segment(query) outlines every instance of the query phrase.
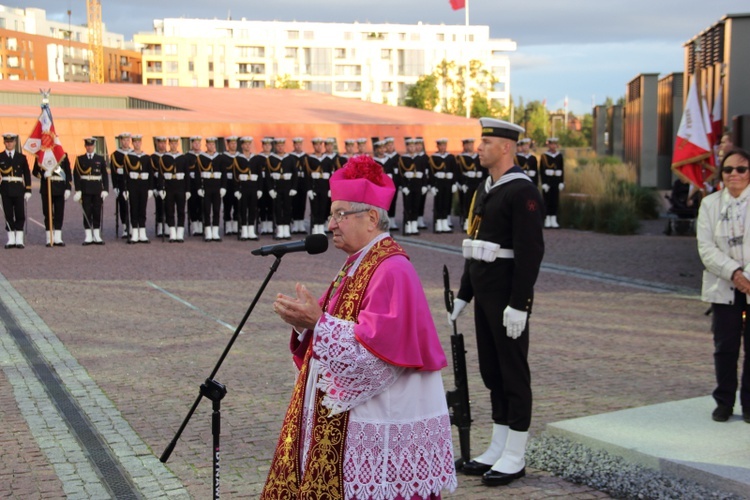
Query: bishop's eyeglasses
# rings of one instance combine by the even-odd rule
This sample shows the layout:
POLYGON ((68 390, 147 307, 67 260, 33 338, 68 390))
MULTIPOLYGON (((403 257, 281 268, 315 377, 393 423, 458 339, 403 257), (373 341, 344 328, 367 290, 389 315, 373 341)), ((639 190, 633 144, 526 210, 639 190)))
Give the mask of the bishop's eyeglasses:
POLYGON ((342 211, 338 211, 332 214, 328 217, 326 221, 326 225, 330 224, 331 220, 335 220, 336 224, 340 224, 344 218, 345 218, 349 215, 366 212, 370 209, 359 209, 361 210, 342 211))

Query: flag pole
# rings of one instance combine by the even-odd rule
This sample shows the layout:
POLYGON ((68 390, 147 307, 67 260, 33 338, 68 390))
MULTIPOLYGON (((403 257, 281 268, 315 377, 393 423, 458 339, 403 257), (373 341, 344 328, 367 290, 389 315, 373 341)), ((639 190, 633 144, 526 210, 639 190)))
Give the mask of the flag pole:
POLYGON ((465 117, 470 119, 470 95, 469 91, 470 71, 469 23, 469 8, 470 0, 465 0, 465 35, 466 57, 466 70, 464 94, 465 110, 465 117))
POLYGON ((46 178, 47 184, 47 211, 48 227, 50 240, 50 247, 54 247, 54 232, 53 227, 52 198, 51 191, 52 187, 51 182, 51 176, 46 178))

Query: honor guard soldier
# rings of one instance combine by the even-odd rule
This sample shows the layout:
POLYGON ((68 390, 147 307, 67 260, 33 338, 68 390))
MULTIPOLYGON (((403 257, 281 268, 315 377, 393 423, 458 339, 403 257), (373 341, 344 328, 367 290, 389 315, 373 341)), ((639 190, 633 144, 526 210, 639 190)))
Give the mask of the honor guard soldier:
POLYGON ((128 243, 150 243, 146 228, 148 199, 152 198, 156 186, 154 176, 154 170, 151 156, 142 151, 142 135, 135 133, 132 137, 133 149, 128 152, 125 157, 125 167, 124 186, 125 192, 124 196, 130 207, 131 234, 128 243))
POLYGON ((525 450, 532 413, 532 395, 528 362, 529 338, 529 318, 532 307, 534 285, 538 276, 544 252, 542 229, 543 207, 540 193, 520 167, 514 165, 516 143, 523 128, 511 123, 490 118, 481 118, 482 141, 479 147, 479 157, 490 175, 476 190, 469 226, 469 238, 462 243, 465 265, 461 283, 450 318, 453 323, 469 302, 474 298, 474 315, 480 374, 490 394, 493 429, 491 441, 485 452, 463 465, 462 472, 469 475, 480 475, 486 486, 505 485, 525 475, 525 450))
POLYGON ((337 165, 334 167, 336 170, 342 168, 353 156, 357 154, 355 150, 356 144, 356 139, 345 139, 344 144, 345 148, 345 152, 337 154, 337 165))
POLYGON ((474 148, 474 138, 467 138, 462 140, 463 152, 456 157, 459 174, 459 199, 461 207, 463 223, 463 229, 467 231, 467 224, 469 213, 470 205, 477 187, 484 178, 484 170, 480 163, 474 148))
POLYGON ((269 175, 270 169, 270 157, 273 152, 273 145, 274 141, 272 137, 264 137, 261 142, 262 151, 256 156, 257 160, 262 164, 262 181, 263 196, 259 198, 259 204, 260 234, 272 234, 274 229, 273 226, 273 200, 270 196, 269 192, 270 186, 270 179, 269 175))
POLYGON ((538 168, 538 162, 536 156, 530 153, 531 139, 527 137, 519 140, 517 145, 518 149, 516 156, 516 164, 521 167, 524 171, 531 179, 534 185, 538 186, 539 181, 538 168))
POLYGON ((301 187, 306 185, 306 169, 304 161, 306 155, 303 149, 303 137, 295 137, 293 140, 293 151, 289 154, 296 157, 297 184, 300 188, 292 200, 292 222, 291 233, 294 234, 306 233, 305 220, 305 214, 308 197, 306 191, 301 187))
POLYGON ((202 207, 203 215, 204 241, 222 241, 219 232, 221 201, 226 193, 226 178, 218 160, 219 155, 216 151, 217 137, 206 137, 206 151, 198 155, 196 164, 200 187, 197 193, 203 202, 202 207))
POLYGON ((85 232, 84 247, 92 244, 105 245, 101 235, 102 208, 104 199, 109 195, 109 181, 106 170, 106 159, 95 152, 96 141, 94 137, 84 138, 85 154, 79 155, 76 159, 73 173, 74 185, 76 191, 73 201, 81 203, 83 214, 83 223, 85 232))
POLYGON ((245 136, 239 138, 240 152, 236 158, 234 175, 236 190, 233 195, 238 200, 239 212, 239 222, 241 226, 240 239, 242 241, 259 239, 255 229, 257 217, 258 200, 263 196, 262 186, 263 182, 262 174, 264 162, 257 161, 261 157, 252 153, 253 137, 245 136))
POLYGON ((226 192, 231 194, 223 197, 223 209, 224 229, 225 235, 237 235, 239 231, 238 212, 238 201, 233 194, 236 190, 236 180, 234 177, 235 166, 238 153, 238 136, 229 136, 225 138, 226 151, 220 154, 221 167, 225 175, 226 180, 225 185, 226 192))
POLYGON ((363 137, 356 139, 357 145, 357 154, 359 155, 363 155, 367 154, 366 147, 367 143, 367 139, 363 137))
POLYGON ((541 155, 540 163, 541 181, 546 212, 547 215, 544 224, 544 228, 560 228, 557 219, 560 193, 564 188, 564 163, 563 156, 558 150, 558 139, 554 137, 547 138, 548 151, 541 155))
MULTIPOLYGON (((399 157, 395 147, 395 141, 393 137, 389 136, 384 138, 385 146, 385 153, 387 160, 384 168, 386 175, 393 180, 397 192, 400 192, 399 157)), ((388 210, 389 222, 389 231, 398 231, 399 228, 396 222, 396 207, 398 196, 394 196, 388 210)))
POLYGON ((24 248, 25 202, 31 198, 31 174, 26 156, 16 150, 17 140, 17 135, 12 133, 3 134, 5 151, 0 156, 0 194, 8 235, 8 240, 4 248, 24 248))
POLYGON ((313 153, 306 155, 305 160, 305 166, 307 171, 306 196, 310 201, 312 230, 312 234, 325 234, 326 228, 326 221, 329 214, 327 205, 328 193, 330 189, 329 185, 329 181, 331 174, 331 163, 327 161, 327 157, 324 152, 324 141, 321 137, 312 138, 313 153))
POLYGON ((184 242, 186 201, 191 197, 189 169, 185 161, 181 161, 182 156, 178 149, 180 137, 169 137, 169 150, 160 156, 154 166, 159 173, 159 195, 164 201, 164 207, 166 230, 169 237, 169 242, 184 242))
POLYGON ((39 192, 41 196, 47 247, 55 246, 65 246, 62 236, 62 228, 64 219, 65 201, 69 198, 72 188, 72 176, 70 163, 66 155, 53 170, 43 169, 36 158, 32 172, 33 176, 41 179, 39 192), (50 238, 50 216, 52 221, 53 234, 50 238))
POLYGON ((291 239, 290 225, 292 218, 292 199, 297 193, 296 158, 286 152, 286 138, 274 138, 274 151, 269 158, 269 169, 266 177, 269 184, 269 195, 273 201, 273 213, 276 226, 275 239, 291 239))
POLYGON ((160 196, 161 188, 159 162, 162 157, 167 151, 167 140, 165 136, 154 136, 155 151, 151 158, 154 171, 154 190, 155 218, 156 236, 161 237, 165 231, 165 222, 164 199, 160 196))
POLYGON ((201 145, 203 137, 196 135, 189 137, 190 147, 189 151, 181 156, 181 161, 184 162, 188 170, 190 179, 190 190, 191 196, 187 198, 188 208, 188 218, 190 222, 190 231, 193 236, 204 236, 203 217, 203 199, 198 194, 201 184, 201 180, 197 165, 198 156, 202 153, 201 145))
POLYGON ((410 137, 406 137, 405 141, 407 152, 399 157, 399 183, 403 199, 404 225, 404 235, 419 235, 417 220, 421 195, 423 172, 417 171, 418 165, 415 160, 416 140, 410 137))
POLYGON ((125 157, 131 149, 131 133, 124 132, 116 137, 118 143, 118 147, 110 156, 110 164, 112 185, 116 196, 116 210, 119 221, 123 228, 122 237, 127 239, 130 226, 128 203, 125 197, 125 157))
POLYGON ((426 154, 424 144, 424 139, 421 137, 416 137, 415 139, 416 148, 414 161, 417 165, 417 172, 422 174, 422 185, 419 204, 419 210, 417 222, 418 229, 426 229, 427 225, 424 221, 424 215, 427 193, 431 189, 432 181, 430 174, 429 158, 426 154))
POLYGON ((443 138, 436 141, 438 151, 429 157, 430 172, 430 176, 433 180, 431 190, 433 195, 434 227, 434 232, 439 233, 448 233, 452 232, 449 221, 452 204, 453 195, 457 190, 457 186, 455 180, 457 168, 455 158, 453 155, 447 152, 447 139, 443 138))

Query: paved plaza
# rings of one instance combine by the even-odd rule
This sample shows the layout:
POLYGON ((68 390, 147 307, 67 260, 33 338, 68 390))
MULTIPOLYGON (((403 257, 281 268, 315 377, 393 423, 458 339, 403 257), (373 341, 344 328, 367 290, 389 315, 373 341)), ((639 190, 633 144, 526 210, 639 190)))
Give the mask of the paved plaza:
MULTIPOLYGON (((273 242, 269 236, 256 243, 227 238, 221 243, 206 243, 195 237, 182 244, 166 244, 153 237, 151 244, 128 245, 115 239, 111 199, 105 203, 105 247, 82 247, 79 207, 68 201, 64 248, 45 248, 35 189, 25 250, 0 250, 0 471, 0 498, 108 498, 113 490, 122 498, 209 498, 212 485, 211 436, 211 401, 202 400, 165 465, 158 461, 198 395, 200 385, 213 369, 273 263, 273 257, 251 256, 250 250, 273 242)), ((615 236, 568 230, 545 230, 546 252, 531 319, 531 363, 534 398, 533 438, 553 422, 709 395, 713 387, 712 344, 705 304, 698 301, 701 269, 694 238, 663 235, 664 220, 646 222, 638 236, 615 236)), ((262 487, 294 381, 294 371, 287 348, 289 331, 270 310, 275 293, 291 293, 296 280, 304 283, 315 293, 323 292, 344 258, 332 247, 326 253, 313 256, 302 253, 287 254, 215 377, 229 391, 221 404, 221 494, 226 498, 257 498, 262 487)), ((421 277, 446 353, 451 347, 443 297, 442 266, 447 264, 455 293, 463 266, 460 250, 461 234, 440 235, 424 232, 418 237, 405 238, 396 233, 421 277)), ((527 477, 507 487, 485 488, 477 478, 460 476, 458 490, 445 498, 608 498, 607 494, 557 478, 544 471, 527 469, 527 477)), ((470 312, 459 319, 458 329, 465 333, 473 419, 471 439, 475 455, 486 444, 491 428, 488 395, 479 378, 470 312)), ((454 385, 450 367, 443 372, 446 388, 454 385)), ((702 417, 711 427, 710 406, 702 417)))

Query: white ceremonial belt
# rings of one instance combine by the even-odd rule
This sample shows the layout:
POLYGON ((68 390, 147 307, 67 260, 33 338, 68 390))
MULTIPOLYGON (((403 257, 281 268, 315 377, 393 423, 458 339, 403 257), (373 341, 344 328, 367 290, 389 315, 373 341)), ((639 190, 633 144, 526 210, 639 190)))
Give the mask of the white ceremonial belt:
POLYGON ((545 174, 549 176, 553 176, 555 175, 555 171, 551 169, 545 169, 545 174))
POLYGON ((233 173, 227 173, 226 175, 227 179, 233 179, 233 173))
POLYGON ((213 172, 213 178, 216 179, 220 179, 222 175, 222 173, 220 172, 213 172))
POLYGON ((283 177, 284 180, 291 180, 292 178, 292 173, 284 173, 282 177, 283 177))
POLYGON ((173 178, 173 174, 169 173, 164 173, 163 176, 165 180, 171 180, 173 178))
POLYGON ((136 172, 130 172, 129 175, 130 178, 133 179, 137 179, 139 178, 139 174, 136 172))
POLYGON ((209 179, 212 178, 213 174, 213 172, 201 172, 201 178, 209 179))
POLYGON ((101 175, 82 175, 81 174, 80 179, 90 181, 99 181, 103 178, 102 177, 101 175))
POLYGON ((2 177, 3 182, 4 181, 13 182, 24 182, 24 181, 22 177, 8 176, 4 176, 6 177, 2 177))
POLYGON ((303 171, 298 171, 298 177, 304 178, 305 176, 305 172, 303 171))
POLYGON ((413 172, 404 172, 403 175, 405 178, 410 179, 415 177, 415 173, 413 172))
POLYGON ((323 175, 319 172, 312 172, 310 175, 311 178, 314 179, 320 179, 322 176, 323 175))
POLYGON ((57 176, 53 176, 49 178, 52 180, 50 181, 62 181, 65 180, 61 177, 57 176))
POLYGON ((247 174, 239 174, 238 179, 241 181, 248 181, 249 179, 249 175, 247 174))
POLYGON ((149 176, 149 174, 147 173, 141 173, 140 175, 140 179, 143 180, 148 180, 149 176))
POLYGON ((527 170, 527 174, 530 176, 528 177, 535 177, 536 175, 536 171, 530 170, 528 172, 527 170))
POLYGON ((453 178, 453 174, 452 172, 448 172, 447 174, 446 172, 446 177, 447 179, 451 179, 453 178))
POLYGON ((476 172, 476 176, 477 178, 481 178, 483 175, 483 173, 481 172, 476 172))
POLYGON ((256 174, 250 174, 250 180, 254 182, 258 180, 259 176, 256 174))
POLYGON ((332 174, 324 172, 322 175, 322 178, 325 179, 329 179, 331 175, 332 174))
POLYGON ((277 180, 281 179, 281 174, 279 173, 271 173, 270 175, 272 179, 277 180))
POLYGON ((386 174, 388 177, 392 179, 393 177, 393 175, 391 174, 386 174))
POLYGON ((185 178, 185 174, 183 173, 176 173, 175 176, 176 179, 179 180, 183 180, 185 178))
POLYGON ((194 179, 195 178, 195 174, 194 172, 190 172, 189 176, 190 176, 191 179, 194 179))
POLYGON ((555 175, 556 176, 562 176, 562 170, 556 170, 554 171, 555 175))
POLYGON ((438 172, 434 174, 435 178, 442 179, 446 178, 446 173, 444 172, 438 172))
POLYGON ((477 172, 472 171, 468 171, 464 173, 465 176, 471 178, 475 178, 477 173, 477 172))
POLYGON ((507 249, 501 248, 499 244, 482 240, 463 239, 462 250, 464 258, 488 262, 493 262, 497 259, 510 259, 514 258, 514 253, 513 249, 507 249))
POLYGON ((124 169, 122 168, 118 168, 117 167, 116 172, 119 175, 123 175, 124 173, 124 169))
POLYGON ((416 172, 416 177, 420 179, 424 176, 424 173, 422 172, 416 172))

